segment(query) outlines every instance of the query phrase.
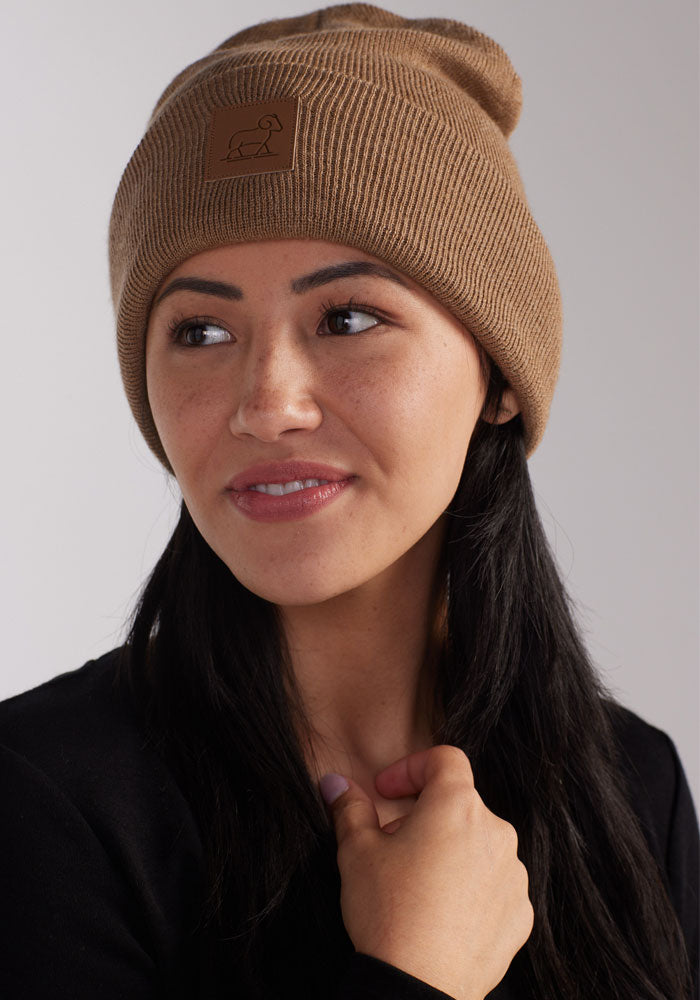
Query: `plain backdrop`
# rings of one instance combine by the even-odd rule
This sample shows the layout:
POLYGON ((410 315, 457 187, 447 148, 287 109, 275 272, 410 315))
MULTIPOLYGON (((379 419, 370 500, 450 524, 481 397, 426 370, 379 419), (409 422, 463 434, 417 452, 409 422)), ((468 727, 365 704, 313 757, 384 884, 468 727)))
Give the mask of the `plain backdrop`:
MULTIPOLYGON (((694 0, 486 0, 396 1, 386 6, 408 17, 442 16, 462 20, 488 33, 506 49, 523 81, 524 109, 512 142, 531 207, 557 262, 565 313, 563 363, 547 431, 530 464, 539 506, 594 659, 611 689, 634 711, 672 735, 699 801, 698 722, 698 9, 694 0)), ((118 645, 135 597, 174 525, 178 493, 140 438, 124 399, 116 359, 106 253, 108 217, 119 178, 159 95, 177 72, 250 23, 316 9, 301 0, 260 0, 250 10, 221 0, 122 0, 108 4, 89 0, 29 0, 4 7, 0 94, 3 128, 0 289, 2 293, 2 632, 5 650, 0 677, 0 698, 18 693, 118 645)))

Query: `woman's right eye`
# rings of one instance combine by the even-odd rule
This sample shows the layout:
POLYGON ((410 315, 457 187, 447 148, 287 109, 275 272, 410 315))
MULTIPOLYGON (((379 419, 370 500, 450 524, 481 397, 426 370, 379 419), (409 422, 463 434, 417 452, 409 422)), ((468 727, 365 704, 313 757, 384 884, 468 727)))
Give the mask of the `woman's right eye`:
POLYGON ((173 341, 183 346, 190 347, 197 347, 228 342, 232 339, 231 334, 222 327, 211 321, 204 319, 193 319, 185 321, 175 321, 170 324, 170 331, 173 341))

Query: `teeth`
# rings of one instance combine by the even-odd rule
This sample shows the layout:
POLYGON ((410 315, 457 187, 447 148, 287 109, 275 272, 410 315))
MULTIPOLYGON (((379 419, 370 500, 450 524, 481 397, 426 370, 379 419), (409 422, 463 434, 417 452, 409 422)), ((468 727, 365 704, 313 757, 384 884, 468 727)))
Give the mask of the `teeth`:
POLYGON ((320 479, 308 479, 303 481, 297 480, 282 484, 278 483, 252 485, 249 489, 270 495, 281 496, 290 493, 299 491, 303 489, 327 484, 328 481, 320 479))

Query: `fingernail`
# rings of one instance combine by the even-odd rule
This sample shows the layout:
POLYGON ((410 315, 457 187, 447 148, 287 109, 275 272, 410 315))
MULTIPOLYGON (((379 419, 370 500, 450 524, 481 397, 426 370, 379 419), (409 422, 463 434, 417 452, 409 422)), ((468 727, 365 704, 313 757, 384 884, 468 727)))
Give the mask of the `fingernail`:
POLYGON ((320 778, 319 783, 320 790, 326 804, 330 805, 342 794, 349 789, 349 783, 343 776, 333 773, 328 773, 320 778))

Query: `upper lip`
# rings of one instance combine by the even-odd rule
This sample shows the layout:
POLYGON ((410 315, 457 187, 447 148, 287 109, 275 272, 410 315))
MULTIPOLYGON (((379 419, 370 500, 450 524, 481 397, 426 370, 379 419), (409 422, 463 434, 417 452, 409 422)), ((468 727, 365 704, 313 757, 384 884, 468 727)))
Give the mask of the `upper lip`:
POLYGON ((255 485, 278 483, 282 484, 294 481, 302 481, 308 479, 322 479, 332 483, 351 478, 353 473, 335 467, 314 462, 297 460, 288 461, 263 463, 251 466, 232 478, 226 485, 227 490, 243 491, 255 485))

